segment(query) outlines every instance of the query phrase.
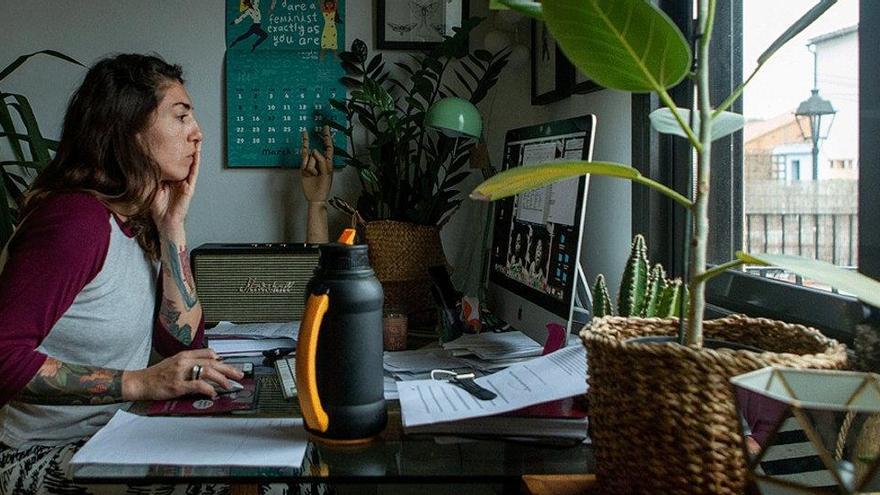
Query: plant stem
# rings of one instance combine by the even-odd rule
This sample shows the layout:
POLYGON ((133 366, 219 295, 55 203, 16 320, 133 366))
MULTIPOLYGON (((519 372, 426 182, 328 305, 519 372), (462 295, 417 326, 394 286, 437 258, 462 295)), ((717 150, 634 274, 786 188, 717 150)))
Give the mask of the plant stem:
POLYGON ((705 282, 714 277, 724 272, 729 269, 734 268, 741 265, 745 263, 744 260, 736 259, 714 267, 702 273, 699 277, 695 277, 701 282, 705 282))
POLYGON ((753 71, 746 80, 739 85, 724 101, 721 105, 715 109, 712 115, 714 119, 733 104, 736 99, 741 95, 745 88, 763 65, 761 62, 753 71))
POLYGON ((629 178, 633 182, 639 183, 655 189, 681 205, 686 209, 690 210, 693 206, 692 202, 686 197, 680 194, 676 191, 668 187, 661 183, 652 180, 644 176, 639 175, 639 176, 629 178))
POLYGON ((715 0, 700 0, 699 5, 700 32, 697 77, 697 88, 700 117, 700 140, 701 146, 698 150, 697 179, 694 208, 694 235, 691 241, 691 251, 688 282, 690 293, 690 301, 688 315, 688 329, 684 344, 702 347, 703 341, 702 329, 705 305, 705 281, 704 277, 709 226, 708 219, 708 205, 710 186, 710 175, 712 115, 709 91, 709 72, 708 55, 715 10, 715 0))
POLYGON ((664 87, 660 86, 657 91, 661 100, 670 110, 680 127, 685 133, 692 146, 699 152, 702 145, 699 139, 695 136, 691 127, 686 123, 685 123, 683 118, 677 110, 677 106, 664 87))

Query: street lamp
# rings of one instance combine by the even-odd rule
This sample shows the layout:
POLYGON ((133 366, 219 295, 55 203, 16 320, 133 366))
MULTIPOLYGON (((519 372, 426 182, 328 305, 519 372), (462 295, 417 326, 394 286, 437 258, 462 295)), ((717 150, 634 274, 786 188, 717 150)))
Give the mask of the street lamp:
POLYGON ((812 164, 813 172, 812 177, 814 181, 818 181, 818 158, 819 140, 827 138, 836 113, 830 101, 820 97, 817 81, 817 53, 814 45, 810 45, 814 58, 814 82, 810 98, 800 103, 795 113, 796 119, 804 139, 810 139, 812 143, 812 164))

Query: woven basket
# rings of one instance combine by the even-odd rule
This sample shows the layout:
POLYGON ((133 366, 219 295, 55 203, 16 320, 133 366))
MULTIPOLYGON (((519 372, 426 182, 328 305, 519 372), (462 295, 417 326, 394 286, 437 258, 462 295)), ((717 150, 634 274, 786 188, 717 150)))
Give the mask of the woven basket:
POLYGON ((626 342, 630 338, 646 336, 673 336, 677 334, 677 320, 612 317, 599 318, 579 333, 587 349, 589 369, 590 432, 595 451, 598 478, 605 494, 644 493, 685 494, 742 494, 747 480, 746 466, 741 450, 742 442, 729 377, 771 365, 820 369, 839 369, 846 366, 845 346, 821 335, 817 330, 767 319, 736 316, 704 322, 704 337, 753 346, 766 350, 761 353, 742 350, 696 348, 674 344, 654 344, 626 342))
POLYGON ((370 262, 377 277, 383 286, 386 307, 398 308, 407 314, 411 326, 433 326, 436 322, 436 305, 430 292, 431 282, 427 269, 431 266, 447 264, 442 247, 439 228, 435 226, 427 226, 388 220, 368 222, 365 229, 365 236, 369 249, 370 262))

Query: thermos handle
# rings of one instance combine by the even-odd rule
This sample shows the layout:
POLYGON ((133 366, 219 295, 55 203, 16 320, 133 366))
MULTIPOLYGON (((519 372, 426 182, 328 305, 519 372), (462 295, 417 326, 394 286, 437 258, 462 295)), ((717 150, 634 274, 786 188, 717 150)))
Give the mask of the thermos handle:
POLYGON ((329 418, 321 403, 317 388, 316 367, 316 357, 318 336, 322 320, 329 306, 329 296, 325 294, 317 294, 311 293, 308 298, 301 326, 296 353, 296 384, 298 396, 304 420, 307 426, 312 430, 319 432, 326 432, 329 425, 329 418))

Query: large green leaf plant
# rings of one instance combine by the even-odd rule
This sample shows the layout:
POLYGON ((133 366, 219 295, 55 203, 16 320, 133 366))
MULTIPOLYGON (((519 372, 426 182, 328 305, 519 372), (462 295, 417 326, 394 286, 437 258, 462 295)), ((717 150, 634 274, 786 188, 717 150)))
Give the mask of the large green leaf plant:
POLYGON ((468 35, 480 22, 481 18, 469 18, 435 49, 406 61, 395 63, 403 77, 398 79, 386 71, 381 53, 369 58, 365 42, 354 40, 351 50, 339 54, 347 74, 342 81, 352 90, 346 100, 331 99, 330 104, 346 116, 347 124, 327 123, 345 134, 352 144, 352 152, 336 147, 336 152, 349 165, 357 169, 362 191, 357 203, 358 212, 368 221, 388 219, 442 227, 461 205, 459 186, 470 174, 468 162, 475 143, 470 140, 451 138, 426 128, 424 121, 428 109, 440 98, 458 96, 476 104, 485 98, 498 79, 508 60, 508 48, 495 53, 484 50, 468 51, 468 35), (355 124, 367 134, 366 145, 355 148, 355 124), (450 85, 451 77, 445 77, 450 72, 456 80, 450 85))
POLYGON ((746 263, 777 266, 852 294, 868 304, 880 307, 880 283, 860 274, 842 269, 825 262, 787 255, 737 252, 737 259, 714 267, 707 267, 706 251, 709 228, 708 213, 711 165, 710 160, 712 142, 743 127, 744 116, 726 111, 739 97, 747 84, 774 53, 826 11, 837 0, 821 0, 783 33, 763 52, 753 73, 720 104, 713 107, 710 100, 709 67, 709 49, 717 0, 699 0, 694 55, 685 36, 663 12, 646 0, 546 0, 542 3, 520 0, 500 0, 510 7, 544 22, 566 55, 583 74, 604 87, 639 93, 655 92, 664 106, 649 115, 654 130, 687 139, 697 155, 695 195, 692 199, 646 177, 627 165, 608 162, 558 162, 518 168, 498 174, 478 186, 470 196, 475 199, 495 200, 582 174, 595 174, 626 179, 651 187, 672 199, 687 210, 691 235, 686 239, 688 304, 679 339, 682 344, 701 347, 706 281, 726 270, 746 263), (685 80, 695 86, 697 98, 694 111, 676 107, 667 90, 685 80))
MULTIPOLYGON (((57 148, 58 142, 43 136, 28 99, 24 95, 4 91, 0 85, 0 142, 6 141, 8 151, 0 147, 0 178, 2 182, 0 189, 0 250, 11 236, 18 219, 18 212, 23 196, 31 181, 49 162, 57 148)), ((64 60, 82 66, 80 62, 68 56, 53 50, 44 50, 21 56, 0 71, 0 83, 33 56, 42 54, 64 60)))

